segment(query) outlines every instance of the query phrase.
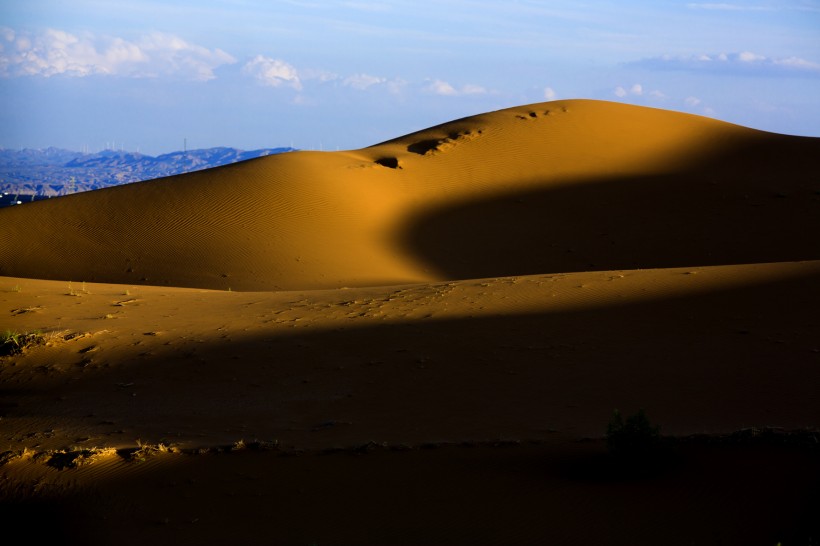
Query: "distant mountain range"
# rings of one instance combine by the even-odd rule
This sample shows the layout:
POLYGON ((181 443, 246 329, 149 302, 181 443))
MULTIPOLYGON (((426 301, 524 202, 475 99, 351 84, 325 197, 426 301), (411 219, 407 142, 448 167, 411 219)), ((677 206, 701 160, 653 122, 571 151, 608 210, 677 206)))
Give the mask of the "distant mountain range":
POLYGON ((155 157, 133 152, 108 150, 92 154, 86 154, 52 147, 44 149, 24 149, 20 150, 0 149, 0 193, 6 194, 4 201, 9 201, 17 196, 24 202, 32 200, 32 196, 45 197, 67 194, 205 169, 263 156, 293 151, 290 147, 263 149, 248 151, 225 147, 172 152, 155 157))

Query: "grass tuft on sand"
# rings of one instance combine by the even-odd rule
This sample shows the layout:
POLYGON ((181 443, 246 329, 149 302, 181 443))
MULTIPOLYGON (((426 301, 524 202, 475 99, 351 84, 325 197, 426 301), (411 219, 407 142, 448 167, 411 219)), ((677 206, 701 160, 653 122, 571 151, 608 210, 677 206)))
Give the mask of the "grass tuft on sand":
POLYGON ((0 357, 5 356, 9 356, 22 353, 26 348, 46 343, 46 335, 38 331, 32 332, 24 332, 20 333, 15 331, 7 330, 0 335, 0 357))

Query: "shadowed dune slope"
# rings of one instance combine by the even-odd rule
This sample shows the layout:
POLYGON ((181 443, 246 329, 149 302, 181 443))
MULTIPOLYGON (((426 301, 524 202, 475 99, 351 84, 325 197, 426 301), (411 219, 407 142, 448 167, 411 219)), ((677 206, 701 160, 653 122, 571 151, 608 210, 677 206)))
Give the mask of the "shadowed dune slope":
POLYGON ((769 134, 697 116, 614 103, 574 100, 522 106, 458 120, 360 150, 330 153, 300 152, 278 155, 199 172, 64 197, 0 210, 0 276, 247 290, 327 288, 596 269, 647 268, 820 259, 820 175, 812 159, 820 156, 820 139, 769 134))

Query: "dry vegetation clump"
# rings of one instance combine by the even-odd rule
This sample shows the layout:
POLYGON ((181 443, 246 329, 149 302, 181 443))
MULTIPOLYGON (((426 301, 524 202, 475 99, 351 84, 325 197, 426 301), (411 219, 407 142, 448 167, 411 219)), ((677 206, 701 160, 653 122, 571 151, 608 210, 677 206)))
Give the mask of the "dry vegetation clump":
POLYGON ((88 449, 66 450, 60 450, 47 452, 43 455, 47 457, 46 464, 59 470, 63 470, 69 468, 74 468, 91 463, 105 456, 115 453, 114 448, 86 448, 88 449))
POLYGON ((4 452, 0 453, 0 467, 1 467, 13 461, 17 460, 30 458, 34 456, 35 452, 25 447, 24 449, 16 451, 9 450, 4 452))
POLYGON ((89 333, 84 333, 61 331, 55 331, 43 332, 38 330, 31 332, 19 332, 8 330, 0 335, 0 357, 17 355, 23 353, 26 349, 37 346, 49 346, 56 343, 78 339, 89 336, 89 333))
POLYGON ((47 340, 47 336, 40 332, 26 332, 20 333, 8 330, 0 335, 0 356, 9 356, 22 353, 28 347, 45 344, 47 340))
POLYGON ((141 463, 154 456, 163 453, 178 453, 181 451, 176 447, 166 445, 162 443, 155 444, 145 444, 137 439, 137 448, 129 448, 117 450, 117 454, 127 461, 141 463))

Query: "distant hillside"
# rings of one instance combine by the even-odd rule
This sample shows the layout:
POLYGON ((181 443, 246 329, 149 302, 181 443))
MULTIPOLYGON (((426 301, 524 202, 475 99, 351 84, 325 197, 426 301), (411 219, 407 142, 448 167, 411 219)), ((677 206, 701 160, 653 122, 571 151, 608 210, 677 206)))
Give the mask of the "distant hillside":
POLYGON ((263 156, 292 151, 289 147, 245 151, 233 148, 225 147, 172 152, 155 157, 133 152, 108 150, 93 154, 88 154, 50 147, 45 149, 28 149, 18 150, 0 149, 0 192, 13 196, 27 196, 19 200, 25 202, 30 201, 32 196, 51 196, 62 195, 132 182, 152 179, 209 168, 263 156))

